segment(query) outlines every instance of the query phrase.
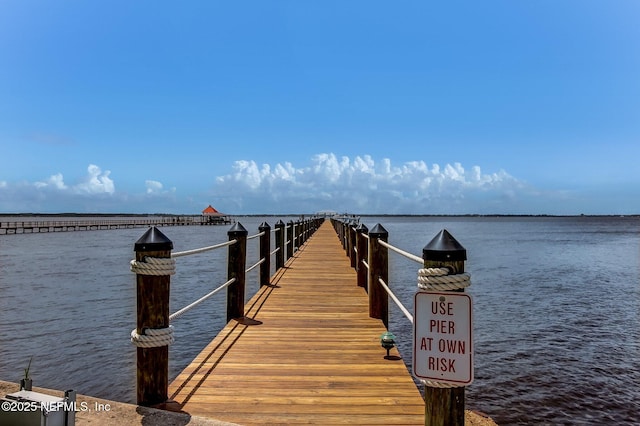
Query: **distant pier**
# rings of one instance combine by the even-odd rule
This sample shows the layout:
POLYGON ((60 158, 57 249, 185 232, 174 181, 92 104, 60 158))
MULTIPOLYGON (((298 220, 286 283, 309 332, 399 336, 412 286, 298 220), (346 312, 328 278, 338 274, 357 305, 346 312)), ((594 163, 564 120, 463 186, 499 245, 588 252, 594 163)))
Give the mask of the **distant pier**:
POLYGON ((190 215, 188 216, 163 216, 143 218, 137 218, 105 219, 99 218, 68 220, 59 219, 43 220, 5 221, 0 221, 0 235, 38 233, 79 231, 87 231, 121 229, 136 228, 154 226, 178 226, 211 225, 229 224, 234 221, 228 216, 216 217, 212 217, 196 215, 190 215))

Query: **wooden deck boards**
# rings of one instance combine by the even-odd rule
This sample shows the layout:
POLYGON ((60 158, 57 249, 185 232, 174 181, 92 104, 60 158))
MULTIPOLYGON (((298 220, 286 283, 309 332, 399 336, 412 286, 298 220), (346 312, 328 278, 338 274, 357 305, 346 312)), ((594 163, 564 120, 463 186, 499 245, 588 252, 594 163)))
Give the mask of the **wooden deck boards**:
POLYGON ((380 336, 385 330, 381 321, 369 318, 366 292, 357 286, 355 274, 328 220, 272 279, 272 286, 264 287, 246 305, 246 320, 231 321, 221 332, 170 385, 169 396, 187 413, 240 424, 299 424, 424 425, 424 404, 421 396, 397 351, 391 350, 392 359, 384 359, 386 352, 380 345, 380 336))

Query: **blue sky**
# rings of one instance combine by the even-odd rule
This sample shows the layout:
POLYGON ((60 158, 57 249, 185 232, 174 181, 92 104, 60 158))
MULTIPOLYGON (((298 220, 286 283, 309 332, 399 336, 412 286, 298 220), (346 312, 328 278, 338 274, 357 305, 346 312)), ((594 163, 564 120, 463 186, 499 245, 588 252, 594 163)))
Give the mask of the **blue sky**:
POLYGON ((64 1, 0 0, 0 212, 131 212, 199 213, 208 203, 227 213, 307 213, 325 209, 361 213, 466 214, 639 214, 640 202, 640 2, 634 0, 598 1, 342 1, 64 1))

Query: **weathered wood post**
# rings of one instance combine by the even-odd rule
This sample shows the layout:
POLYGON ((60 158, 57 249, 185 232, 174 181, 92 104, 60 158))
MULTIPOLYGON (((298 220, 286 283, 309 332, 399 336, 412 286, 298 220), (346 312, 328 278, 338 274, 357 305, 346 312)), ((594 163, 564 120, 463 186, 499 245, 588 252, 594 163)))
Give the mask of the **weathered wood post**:
POLYGON ((356 225, 355 221, 351 221, 348 226, 349 234, 349 251, 348 255, 350 259, 350 266, 355 269, 356 265, 356 236, 355 225, 356 225))
POLYGON ((305 242, 305 220, 304 218, 300 220, 299 225, 300 226, 299 231, 299 246, 301 247, 305 242))
MULTIPOLYGON (((170 274, 162 275, 147 275, 143 273, 137 272, 136 277, 137 316, 136 334, 141 335, 146 335, 147 330, 160 329, 165 329, 169 327, 170 274)), ((166 402, 168 398, 168 345, 154 347, 137 347, 137 405, 150 406, 166 402)), ((173 242, 155 227, 151 227, 134 245, 137 262, 145 262, 145 258, 170 258, 173 247, 173 242)))
POLYGON ((357 250, 356 263, 357 285, 366 289, 367 279, 367 269, 364 263, 368 261, 368 245, 367 238, 364 236, 368 234, 368 228, 361 222, 356 229, 356 246, 357 250))
POLYGON ((293 255, 294 239, 294 235, 293 230, 294 224, 292 220, 288 220, 290 221, 287 224, 287 259, 291 258, 293 255))
POLYGON ((292 253, 295 254, 296 251, 298 246, 298 234, 297 236, 298 230, 298 222, 293 220, 292 225, 292 233, 293 249, 292 253))
POLYGON ((310 219, 305 219, 304 226, 304 242, 305 244, 308 239, 310 234, 310 219))
POLYGON ((237 243, 229 245, 228 252, 228 280, 235 278, 235 282, 231 284, 227 287, 227 323, 232 319, 238 319, 244 317, 244 307, 246 267, 246 248, 248 231, 238 222, 232 226, 228 232, 228 237, 229 241, 236 239, 237 243))
POLYGON ((276 271, 284 266, 285 246, 284 242, 285 240, 285 224, 280 219, 275 225, 276 232, 275 233, 276 247, 278 250, 276 254, 276 271))
POLYGON ((259 233, 264 233, 260 238, 259 255, 260 259, 264 259, 263 263, 260 266, 260 286, 269 285, 270 281, 271 258, 270 254, 271 236, 271 228, 267 222, 263 222, 259 227, 259 233))
MULTIPOLYGON (((465 392, 465 387, 441 388, 425 386, 425 425, 442 426, 464 426, 465 392)), ((452 274, 460 274, 464 272, 466 256, 466 249, 446 230, 441 230, 423 249, 424 268, 438 268, 445 267, 450 269, 452 274)), ((464 292, 464 288, 451 291, 464 292)))
POLYGON ((381 279, 388 284, 388 249, 380 244, 377 239, 388 242, 388 231, 380 224, 376 224, 369 232, 369 265, 368 284, 369 306, 369 313, 370 317, 382 320, 386 328, 388 328, 388 296, 380 284, 378 280, 381 279))
POLYGON ((304 218, 302 227, 303 231, 303 235, 302 244, 305 244, 308 238, 308 228, 309 220, 304 218))
POLYGON ((309 223, 308 219, 304 219, 303 221, 302 228, 303 237, 302 238, 302 244, 305 244, 308 238, 308 223, 309 223))

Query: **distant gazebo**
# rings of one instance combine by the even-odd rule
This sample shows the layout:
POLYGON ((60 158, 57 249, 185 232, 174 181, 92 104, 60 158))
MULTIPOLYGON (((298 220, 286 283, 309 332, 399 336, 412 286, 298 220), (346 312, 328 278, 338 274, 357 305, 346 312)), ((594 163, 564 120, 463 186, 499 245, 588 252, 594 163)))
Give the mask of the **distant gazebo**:
POLYGON ((204 224, 228 224, 232 222, 229 216, 225 214, 220 212, 211 205, 210 205, 202 211, 203 221, 204 224))

